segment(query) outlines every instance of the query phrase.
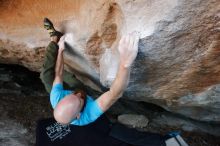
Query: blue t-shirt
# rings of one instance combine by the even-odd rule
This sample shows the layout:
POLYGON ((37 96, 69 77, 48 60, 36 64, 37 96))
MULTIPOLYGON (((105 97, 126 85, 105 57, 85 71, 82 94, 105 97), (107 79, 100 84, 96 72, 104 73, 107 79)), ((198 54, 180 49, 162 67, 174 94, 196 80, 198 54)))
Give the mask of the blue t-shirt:
MULTIPOLYGON (((103 114, 103 112, 97 103, 95 99, 94 101, 90 96, 87 95, 86 99, 87 101, 85 102, 86 104, 83 110, 80 114, 80 118, 72 121, 71 124, 76 125, 80 125, 80 126, 89 124, 90 123, 94 121, 103 114)), ((50 96, 50 101, 53 108, 55 108, 59 101, 65 97, 67 95, 73 93, 73 91, 68 90, 64 90, 62 84, 57 84, 55 85, 54 85, 51 91, 50 96)))

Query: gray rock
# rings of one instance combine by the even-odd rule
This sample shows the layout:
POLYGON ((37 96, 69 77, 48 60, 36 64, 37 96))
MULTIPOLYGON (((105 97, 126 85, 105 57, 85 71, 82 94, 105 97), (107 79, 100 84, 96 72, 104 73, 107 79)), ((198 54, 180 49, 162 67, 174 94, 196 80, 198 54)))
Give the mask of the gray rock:
POLYGON ((29 144, 30 136, 29 136, 26 128, 25 128, 20 124, 15 121, 8 119, 2 119, 2 116, 0 119, 0 136, 1 146, 29 146, 29 144))
POLYGON ((8 81, 11 81, 11 75, 7 74, 0 74, 0 81, 6 81, 4 82, 8 81))
POLYGON ((134 128, 142 128, 147 126, 149 121, 144 115, 127 114, 126 114, 122 114, 124 115, 119 115, 118 118, 119 123, 129 126, 133 127, 134 128))

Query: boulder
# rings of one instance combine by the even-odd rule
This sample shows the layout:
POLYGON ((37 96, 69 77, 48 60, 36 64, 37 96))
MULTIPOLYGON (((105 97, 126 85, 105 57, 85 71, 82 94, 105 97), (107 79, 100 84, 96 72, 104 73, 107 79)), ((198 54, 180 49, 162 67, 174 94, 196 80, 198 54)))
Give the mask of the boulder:
POLYGON ((135 128, 143 128, 147 126, 149 121, 148 118, 143 115, 129 114, 122 114, 124 115, 119 115, 118 118, 117 117, 119 123, 135 128))
POLYGON ((42 21, 45 16, 53 20, 55 27, 65 33, 66 37, 66 41, 69 45, 64 54, 65 60, 65 69, 75 74, 82 81, 96 90, 100 90, 102 86, 109 87, 115 77, 118 64, 118 55, 117 48, 119 40, 123 34, 127 34, 133 31, 139 31, 141 34, 141 39, 139 45, 139 52, 136 60, 132 67, 131 77, 129 85, 123 97, 131 100, 148 102, 156 104, 168 110, 197 120, 219 122, 220 120, 220 57, 220 0, 160 0, 156 1, 150 0, 101 0, 97 1, 89 0, 72 1, 68 0, 59 1, 29 0, 8 0, 0 2, 0 63, 15 64, 20 64, 32 70, 40 72, 45 53, 45 48, 50 40, 49 36, 42 26, 42 21))

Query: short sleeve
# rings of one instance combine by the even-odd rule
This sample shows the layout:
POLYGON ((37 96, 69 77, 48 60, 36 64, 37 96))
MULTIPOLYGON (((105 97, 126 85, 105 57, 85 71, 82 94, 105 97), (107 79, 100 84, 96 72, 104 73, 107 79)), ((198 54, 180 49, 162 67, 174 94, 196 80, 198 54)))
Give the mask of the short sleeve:
POLYGON ((73 123, 70 124, 77 125, 81 126, 86 125, 93 122, 100 117, 103 113, 103 112, 97 103, 97 101, 92 99, 90 96, 87 96, 87 102, 85 107, 80 116, 80 119, 77 119, 71 122, 73 123))
POLYGON ((58 102, 62 99, 67 95, 72 93, 73 92, 69 90, 65 90, 64 91, 63 86, 62 84, 55 84, 52 88, 50 95, 50 101, 53 108, 55 108, 58 102))
POLYGON ((88 111, 89 121, 93 122, 94 121, 98 118, 103 114, 103 112, 99 106, 96 100, 95 100, 90 104, 90 108, 89 109, 91 110, 88 111))

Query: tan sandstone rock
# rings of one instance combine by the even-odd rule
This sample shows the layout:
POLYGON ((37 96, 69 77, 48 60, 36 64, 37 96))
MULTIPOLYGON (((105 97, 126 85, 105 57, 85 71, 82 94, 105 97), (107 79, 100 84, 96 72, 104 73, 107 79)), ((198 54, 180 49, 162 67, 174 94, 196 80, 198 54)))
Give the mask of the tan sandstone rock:
POLYGON ((49 41, 49 36, 42 26, 42 21, 44 17, 50 18, 59 29, 66 33, 66 41, 71 47, 65 51, 65 57, 66 69, 76 74, 78 78, 95 89, 100 90, 101 85, 108 87, 114 79, 118 62, 118 57, 117 46, 121 35, 126 34, 135 30, 141 32, 141 39, 139 45, 139 54, 132 68, 131 78, 129 86, 125 93, 125 97, 133 100, 151 102, 161 106, 170 111, 182 114, 191 118, 206 121, 220 121, 220 27, 220 0, 159 0, 155 1, 151 0, 101 0, 97 1, 91 0, 65 0, 61 1, 33 0, 8 0, 0 2, 0 63, 7 63, 20 64, 32 70, 39 72, 41 68, 46 46, 49 41))

